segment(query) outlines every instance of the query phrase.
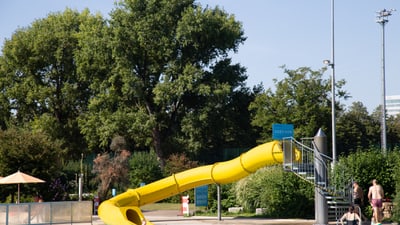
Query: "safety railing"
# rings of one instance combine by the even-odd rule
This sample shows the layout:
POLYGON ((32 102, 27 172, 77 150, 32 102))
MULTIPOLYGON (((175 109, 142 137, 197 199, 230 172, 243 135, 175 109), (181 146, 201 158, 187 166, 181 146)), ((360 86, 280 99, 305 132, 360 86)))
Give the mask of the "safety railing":
POLYGON ((332 158, 318 151, 312 138, 307 138, 301 139, 301 143, 293 138, 286 138, 282 141, 282 145, 284 154, 284 160, 283 165, 285 170, 293 172, 301 178, 309 182, 315 184, 313 185, 320 188, 316 189, 324 194, 328 207, 328 219, 331 221, 337 221, 340 216, 347 211, 349 206, 351 203, 351 188, 346 184, 342 186, 336 186, 334 187, 329 184, 330 176, 329 171, 331 171, 331 166, 332 158), (317 174, 317 167, 322 168, 319 172, 324 171, 326 172, 323 174, 317 174))
POLYGON ((88 223, 92 224, 93 205, 92 201, 64 201, 62 202, 51 202, 31 203, 9 204, 0 204, 0 225, 26 225, 32 224, 37 225, 42 224, 65 224, 88 223))
POLYGON ((282 142, 283 151, 284 155, 284 160, 283 165, 285 170, 294 172, 295 174, 308 181, 314 183, 316 182, 315 178, 314 163, 314 151, 311 145, 312 141, 309 139, 303 139, 302 142, 299 142, 293 138, 285 138, 282 142))

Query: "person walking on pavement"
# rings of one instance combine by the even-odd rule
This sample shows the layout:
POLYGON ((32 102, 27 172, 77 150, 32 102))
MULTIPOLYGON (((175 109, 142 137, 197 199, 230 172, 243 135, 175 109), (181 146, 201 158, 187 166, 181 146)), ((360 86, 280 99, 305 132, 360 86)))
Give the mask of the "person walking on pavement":
POLYGON ((369 202, 370 202, 373 209, 373 216, 372 221, 374 221, 378 224, 376 225, 380 225, 382 221, 382 201, 384 197, 384 192, 382 186, 378 184, 377 180, 375 179, 372 180, 372 185, 369 189, 368 196, 369 202))

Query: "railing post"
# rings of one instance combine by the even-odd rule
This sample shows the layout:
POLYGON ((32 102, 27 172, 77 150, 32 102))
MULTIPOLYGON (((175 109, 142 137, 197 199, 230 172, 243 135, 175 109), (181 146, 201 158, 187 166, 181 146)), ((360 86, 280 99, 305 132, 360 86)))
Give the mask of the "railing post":
POLYGON ((31 224, 31 204, 29 204, 28 207, 28 222, 27 220, 28 224, 31 224))
POLYGON ((288 169, 292 171, 293 169, 293 160, 294 156, 293 151, 294 153, 294 146, 293 148, 291 139, 284 139, 282 140, 283 158, 283 166, 285 170, 289 170, 288 169))
POLYGON ((327 169, 322 162, 324 160, 321 154, 327 155, 327 138, 324 132, 320 128, 314 138, 315 147, 314 148, 314 163, 315 183, 316 181, 315 190, 315 216, 316 224, 321 225, 323 224, 326 225, 328 224, 328 208, 327 203, 325 197, 324 191, 321 187, 322 182, 326 187, 327 181, 326 172, 327 169))
POLYGON ((9 206, 7 203, 6 210, 6 224, 8 225, 9 221, 9 206))

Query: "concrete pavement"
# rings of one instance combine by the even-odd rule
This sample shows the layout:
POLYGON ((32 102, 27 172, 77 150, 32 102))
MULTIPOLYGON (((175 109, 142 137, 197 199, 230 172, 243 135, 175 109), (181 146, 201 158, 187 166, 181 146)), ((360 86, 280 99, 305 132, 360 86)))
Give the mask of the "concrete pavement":
MULTIPOLYGON (((227 217, 223 217, 219 221, 217 217, 203 216, 197 216, 185 217, 178 215, 180 211, 174 210, 157 210, 153 211, 145 211, 143 212, 146 218, 154 224, 157 225, 217 225, 221 224, 236 225, 248 225, 252 224, 257 225, 314 225, 316 220, 298 219, 277 219, 255 218, 247 218, 227 217)), ((92 225, 105 225, 98 216, 93 216, 93 221, 92 225)), ((363 222, 363 225, 369 225, 371 222, 363 222)), ((336 224, 336 222, 331 222, 328 224, 332 225, 336 224)), ((389 225, 393 223, 381 223, 389 225)))
MULTIPOLYGON (((146 218, 156 225, 181 225, 185 224, 196 225, 212 225, 219 224, 242 225, 247 224, 270 225, 284 225, 310 225, 314 224, 314 220, 283 219, 253 219, 229 217, 223 217, 219 221, 217 217, 203 216, 194 216, 186 217, 179 215, 179 210, 158 210, 154 211, 145 211, 143 212, 146 218)), ((93 225, 105 225, 98 216, 93 216, 93 225)))
MULTIPOLYGON (((314 220, 307 220, 285 219, 241 219, 230 217, 223 217, 221 221, 215 218, 209 217, 194 216, 192 217, 176 217, 154 216, 145 217, 148 219, 155 225, 185 225, 183 224, 192 225, 214 225, 219 224, 242 225, 247 224, 270 225, 310 225, 314 224, 314 220)), ((105 225, 96 215, 93 220, 93 225, 105 225)))

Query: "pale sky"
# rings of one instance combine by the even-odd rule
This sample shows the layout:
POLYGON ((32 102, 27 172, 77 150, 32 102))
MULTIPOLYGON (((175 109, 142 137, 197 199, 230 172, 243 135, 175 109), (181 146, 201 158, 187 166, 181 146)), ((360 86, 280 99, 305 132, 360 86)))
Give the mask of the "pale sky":
MULTIPOLYGON (((203 6, 208 5, 212 7, 218 5, 230 14, 234 14, 237 20, 242 22, 247 39, 233 59, 247 68, 248 79, 247 83, 250 87, 262 82, 265 88, 274 88, 272 81, 275 77, 278 81, 284 77, 283 71, 279 66, 286 65, 288 69, 295 69, 305 66, 317 70, 324 66, 323 59, 331 59, 331 0, 252 0, 248 1, 230 0, 199 0, 203 6)), ((370 112, 382 103, 382 26, 376 22, 376 12, 385 9, 400 9, 400 0, 335 0, 335 70, 336 80, 345 79, 347 83, 344 88, 353 97, 342 103, 348 105, 356 101, 362 102, 370 112)), ((5 39, 9 39, 16 28, 29 26, 35 19, 44 18, 51 12, 63 11, 67 7, 79 10, 89 8, 92 13, 100 12, 103 16, 108 17, 109 12, 114 8, 114 1, 110 0, 14 0, 0 2, 0 47, 5 39)), ((400 95, 400 12, 394 11, 385 27, 385 49, 386 95, 400 95)), ((329 79, 331 70, 327 70, 324 76, 329 79)))

